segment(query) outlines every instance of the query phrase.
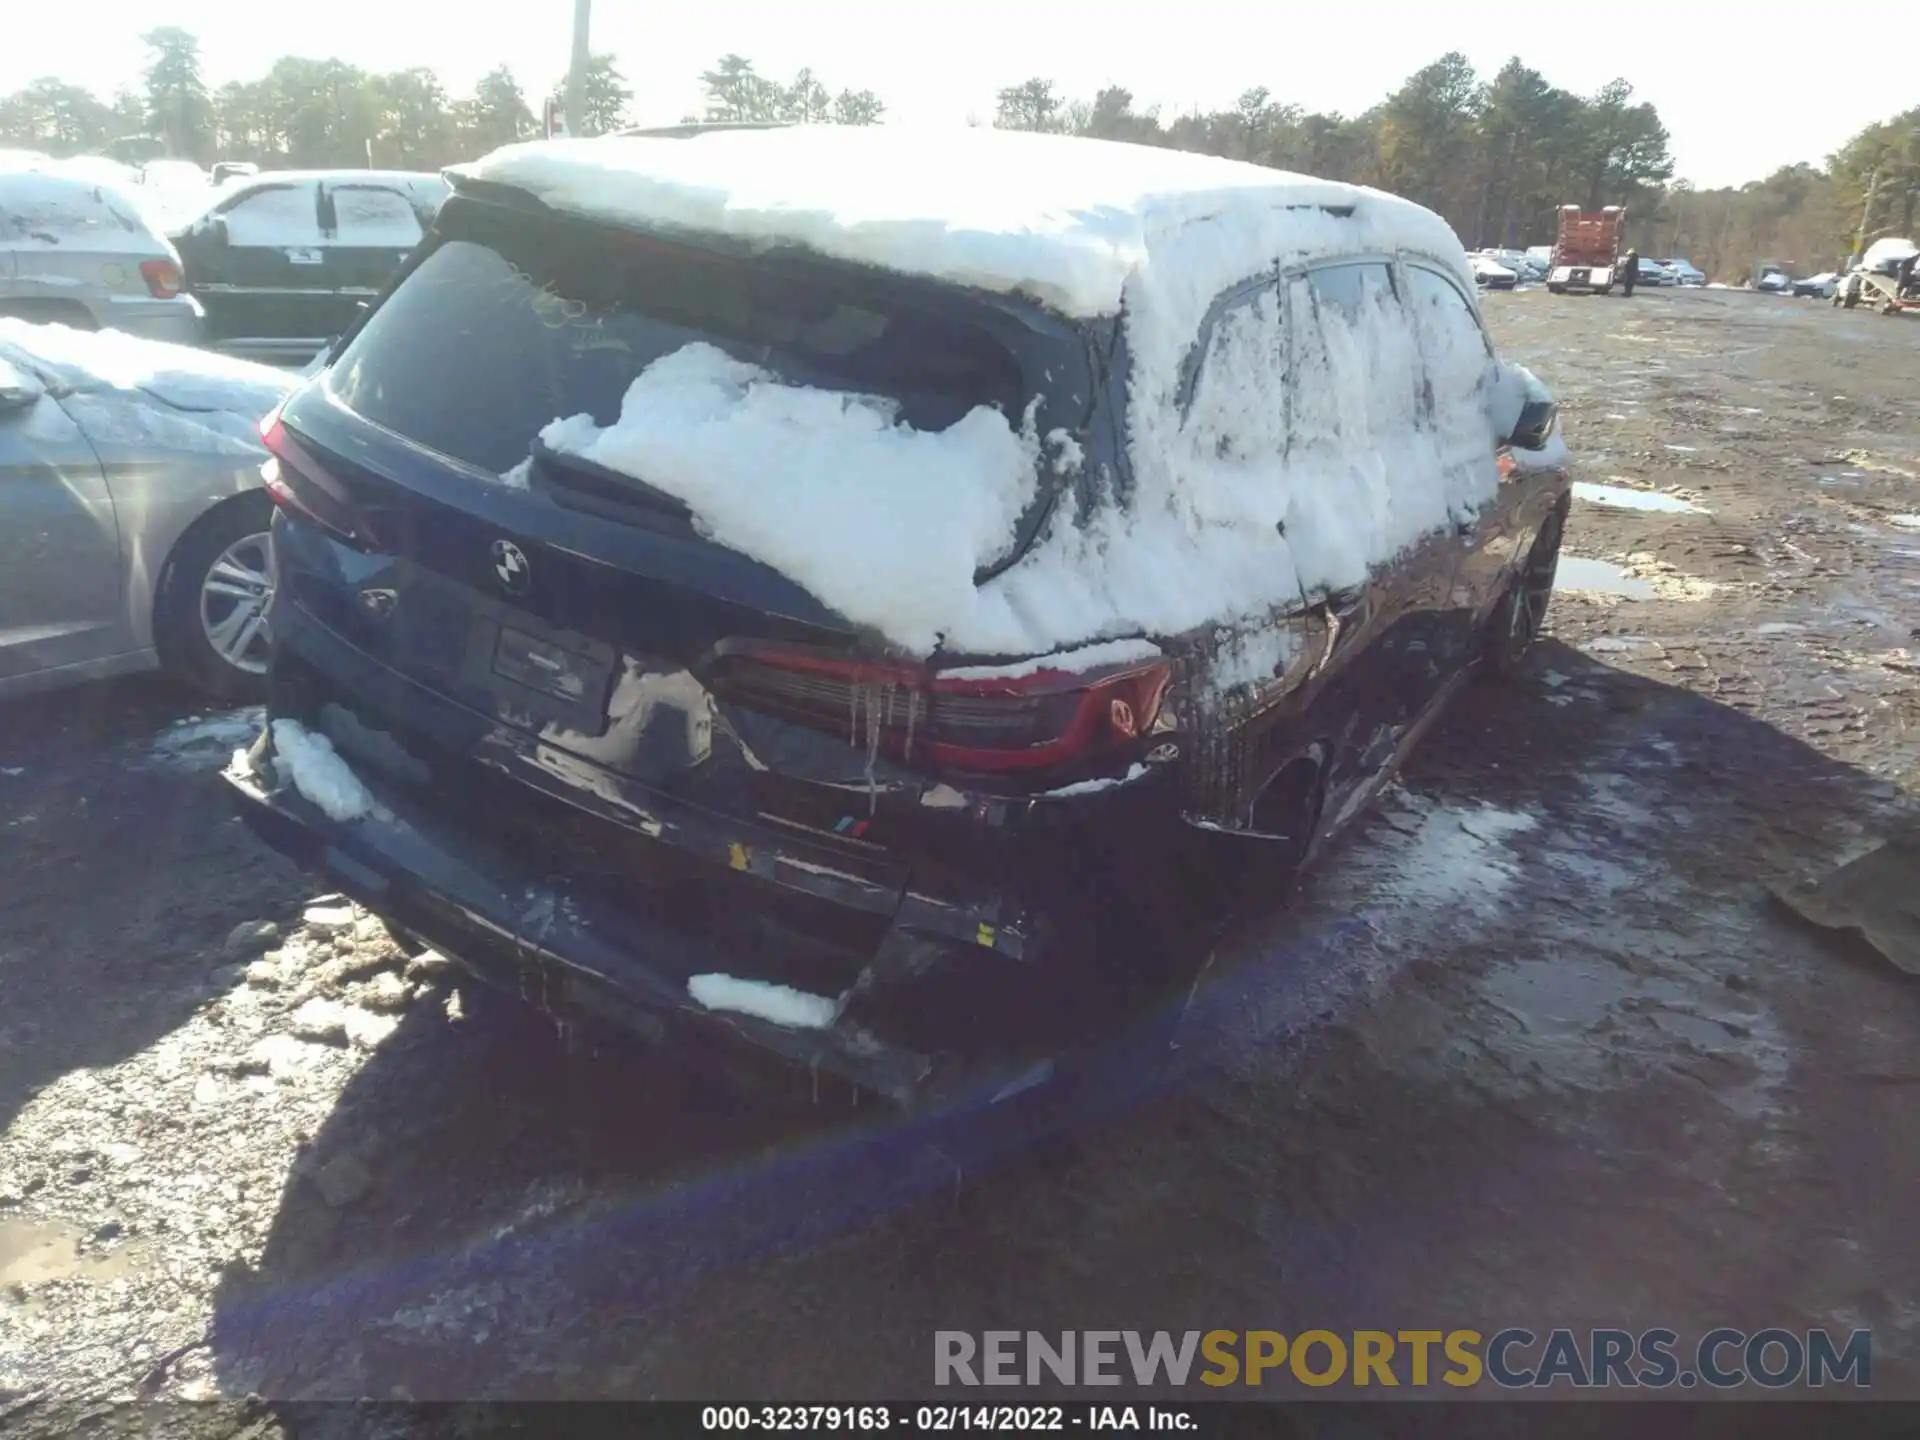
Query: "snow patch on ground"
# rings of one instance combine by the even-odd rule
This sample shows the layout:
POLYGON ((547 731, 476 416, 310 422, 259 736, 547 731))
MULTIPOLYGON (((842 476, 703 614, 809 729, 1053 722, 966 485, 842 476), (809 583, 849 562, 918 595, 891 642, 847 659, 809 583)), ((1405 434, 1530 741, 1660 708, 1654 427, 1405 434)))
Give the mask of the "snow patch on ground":
POLYGON ((302 796, 338 823, 378 814, 380 810, 369 791, 336 752, 329 738, 313 733, 297 721, 282 718, 271 723, 275 766, 302 796))
POLYGON ((194 715, 172 722, 145 742, 147 759, 164 769, 189 771, 214 769, 225 763, 234 749, 250 744, 259 734, 264 714, 263 707, 254 706, 212 716, 194 715))
POLYGON ((832 1025, 839 1012, 839 1001, 781 985, 715 973, 691 976, 687 989, 694 1000, 708 1010, 745 1014, 790 1028, 817 1029, 832 1025))
POLYGON ((1572 488, 1576 499, 1608 507, 1671 513, 1704 513, 1702 507, 1680 497, 1656 491, 1577 481, 1572 488))

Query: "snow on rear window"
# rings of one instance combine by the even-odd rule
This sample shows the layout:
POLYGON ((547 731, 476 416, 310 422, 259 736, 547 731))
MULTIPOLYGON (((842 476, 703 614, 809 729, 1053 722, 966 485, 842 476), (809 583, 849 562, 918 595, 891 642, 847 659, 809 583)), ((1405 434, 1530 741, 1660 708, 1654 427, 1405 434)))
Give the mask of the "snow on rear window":
POLYGON ((316 245, 320 239, 314 189, 309 185, 281 185, 250 193, 230 208, 223 211, 230 244, 242 246, 286 247, 316 245))
POLYGON ((12 243, 45 244, 84 243, 104 237, 143 233, 143 227, 131 207, 116 206, 105 189, 28 174, 9 176, 0 185, 0 240, 12 243))
POLYGON ((905 304, 858 282, 598 234, 577 236, 510 215, 471 218, 464 238, 443 242, 371 317, 330 372, 329 386, 350 408, 381 425, 494 474, 505 474, 527 459, 535 436, 555 418, 584 414, 601 427, 620 419, 630 388, 649 365, 698 341, 714 345, 795 385, 884 397, 898 404, 901 421, 921 431, 942 431, 984 404, 1018 420, 1028 399, 1020 365, 994 337, 968 323, 905 304))
POLYGON ((335 214, 335 240, 344 244, 410 248, 420 240, 422 232, 418 217, 406 197, 392 189, 364 186, 332 186, 329 191, 335 214))
POLYGON ((937 433, 915 429, 901 420, 897 401, 794 386, 709 344, 696 343, 653 363, 628 389, 617 422, 604 428, 584 413, 553 422, 540 435, 549 447, 636 477, 689 503, 703 530, 720 543, 776 566, 846 616, 922 653, 932 650, 952 618, 970 605, 974 573, 1004 552, 1038 484, 1037 443, 1015 431, 1001 411, 982 405, 937 433))

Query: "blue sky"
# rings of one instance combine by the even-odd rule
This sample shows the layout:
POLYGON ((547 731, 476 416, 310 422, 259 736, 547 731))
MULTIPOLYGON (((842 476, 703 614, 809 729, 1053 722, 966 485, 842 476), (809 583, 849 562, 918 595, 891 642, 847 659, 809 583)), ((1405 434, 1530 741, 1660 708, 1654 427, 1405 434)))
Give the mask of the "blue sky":
MULTIPOLYGON (((596 0, 594 48, 612 50, 636 92, 636 118, 672 121, 698 106, 697 74, 725 51, 739 51, 776 78, 809 64, 831 87, 875 88, 899 118, 933 121, 992 116, 995 89, 1035 74, 1053 77, 1066 95, 1087 96, 1106 83, 1122 83, 1166 114, 1221 107, 1255 84, 1306 108, 1359 112, 1445 50, 1460 49, 1488 75, 1515 52, 1563 87, 1587 93, 1619 74, 1662 111, 1681 173, 1701 185, 1739 183, 1796 160, 1819 161, 1860 127, 1912 105, 1917 95, 1900 46, 1856 47, 1836 63, 1830 41, 1810 44, 1762 6, 1610 0, 1590 5, 1467 5, 1421 0, 1336 5, 1124 0, 709 0, 700 6, 596 0)), ((237 0, 16 0, 0 55, 0 92, 51 73, 103 92, 137 81, 144 55, 137 35, 158 24, 177 24, 199 34, 211 83, 256 77, 280 54, 332 55, 373 70, 430 65, 457 91, 496 64, 509 61, 534 100, 566 66, 573 0, 530 0, 513 5, 450 7, 413 0, 328 0, 309 6, 262 6, 237 0)))

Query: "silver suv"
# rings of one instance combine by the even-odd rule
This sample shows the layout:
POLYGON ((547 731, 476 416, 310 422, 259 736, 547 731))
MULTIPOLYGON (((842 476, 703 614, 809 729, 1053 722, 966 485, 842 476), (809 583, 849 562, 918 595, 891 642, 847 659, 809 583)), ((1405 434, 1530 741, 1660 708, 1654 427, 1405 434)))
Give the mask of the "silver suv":
POLYGON ((200 341, 202 313, 199 303, 184 293, 180 258, 172 245, 152 228, 129 198, 111 187, 63 175, 25 169, 0 171, 0 315, 91 329, 115 329, 158 340, 194 345, 200 341))

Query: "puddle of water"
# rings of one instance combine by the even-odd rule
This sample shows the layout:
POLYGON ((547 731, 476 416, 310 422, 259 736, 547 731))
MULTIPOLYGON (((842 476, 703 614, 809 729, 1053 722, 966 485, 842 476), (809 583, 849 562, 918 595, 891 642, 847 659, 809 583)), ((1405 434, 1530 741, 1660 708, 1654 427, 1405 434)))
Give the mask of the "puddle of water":
POLYGON ((1562 553, 1558 561, 1555 583, 1556 590, 1610 594, 1635 599, 1655 598, 1656 590, 1650 582, 1628 574, 1623 568, 1610 562, 1562 553))
POLYGON ((1577 1088, 1612 1088, 1631 1083, 1637 1075, 1704 1057, 1742 1067, 1714 1086, 1715 1099, 1744 1118, 1759 1118, 1772 1107, 1770 1093, 1785 1076, 1788 1056, 1771 1013, 1747 1008, 1722 1014, 1711 997, 1676 977, 1637 974, 1607 961, 1581 963, 1558 959, 1525 959, 1494 968, 1478 981, 1478 993, 1510 1021, 1511 1029, 1494 1044, 1510 1061, 1523 1061, 1541 1080, 1577 1088))
POLYGON ((1756 627, 1755 634, 1762 636, 1768 636, 1806 632, 1807 626, 1796 622, 1765 622, 1756 627))
POLYGON ((98 1281, 119 1278, 136 1268, 132 1247, 125 1246, 108 1255, 81 1254, 82 1232, 76 1227, 58 1223, 39 1223, 18 1219, 0 1219, 0 1289, 17 1284, 30 1289, 46 1282, 78 1278, 98 1281))
POLYGON ((1664 445, 1663 448, 1672 452, 1685 453, 1695 453, 1697 447, 1669 443, 1664 445))
POLYGON ((1920 530, 1920 514, 1894 514, 1886 517, 1889 523, 1904 529, 1920 530))
POLYGON ((1608 507, 1667 513, 1705 513, 1701 507, 1678 497, 1655 491, 1645 491, 1589 482, 1576 482, 1573 488, 1576 499, 1608 507))

